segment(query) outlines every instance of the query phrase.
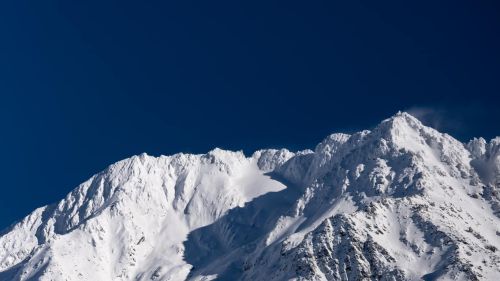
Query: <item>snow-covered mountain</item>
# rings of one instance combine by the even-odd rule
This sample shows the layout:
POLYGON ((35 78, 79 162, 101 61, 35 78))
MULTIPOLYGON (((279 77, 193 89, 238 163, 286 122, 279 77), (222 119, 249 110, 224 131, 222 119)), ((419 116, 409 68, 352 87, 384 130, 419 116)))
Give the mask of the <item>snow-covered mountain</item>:
POLYGON ((58 203, 40 208, 0 234, 0 280, 317 280, 500 280, 500 137, 487 142, 482 137, 465 144, 422 124, 408 113, 398 113, 373 129, 352 134, 332 134, 318 144, 314 151, 261 150, 246 158, 243 153, 216 149, 204 155, 177 154, 170 156, 153 157, 143 154, 116 163, 79 186, 58 203))

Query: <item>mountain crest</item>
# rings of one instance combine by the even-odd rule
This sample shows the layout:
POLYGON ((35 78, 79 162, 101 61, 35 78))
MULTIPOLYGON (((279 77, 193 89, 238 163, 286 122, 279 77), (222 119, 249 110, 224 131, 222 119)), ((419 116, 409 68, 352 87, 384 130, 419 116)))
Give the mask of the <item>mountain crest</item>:
POLYGON ((372 129, 351 134, 333 133, 311 150, 292 152, 285 149, 268 149, 256 151, 251 157, 217 148, 205 154, 179 154, 155 157, 144 154, 117 162, 80 185, 59 202, 40 208, 0 235, 0 280, 336 280, 499 280, 500 274, 500 137, 488 142, 479 137, 466 144, 426 126, 408 113, 399 112, 372 129))

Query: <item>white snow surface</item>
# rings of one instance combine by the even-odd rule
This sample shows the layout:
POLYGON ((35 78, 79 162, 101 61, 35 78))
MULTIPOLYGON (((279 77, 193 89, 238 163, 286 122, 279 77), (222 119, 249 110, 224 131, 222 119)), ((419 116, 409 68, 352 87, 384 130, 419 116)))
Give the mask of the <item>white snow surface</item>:
POLYGON ((39 208, 0 234, 0 280, 317 280, 500 280, 500 136, 490 141, 477 137, 466 144, 426 126, 409 114, 401 112, 382 122, 371 131, 363 131, 353 134, 331 134, 314 149, 294 153, 284 149, 259 150, 247 158, 243 153, 215 149, 203 155, 179 154, 155 157, 144 154, 117 162, 80 185, 58 203, 39 208))

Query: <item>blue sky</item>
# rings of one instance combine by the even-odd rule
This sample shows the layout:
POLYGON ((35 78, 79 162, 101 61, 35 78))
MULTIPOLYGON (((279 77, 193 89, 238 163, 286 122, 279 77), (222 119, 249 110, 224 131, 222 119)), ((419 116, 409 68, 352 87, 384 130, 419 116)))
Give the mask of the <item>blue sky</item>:
POLYGON ((500 87, 500 6, 493 1, 357 1, 187 1, 5 1, 0 4, 0 146, 2 158, 0 165, 0 229, 21 218, 37 207, 57 201, 78 184, 115 161, 143 152, 154 155, 182 152, 203 153, 215 147, 244 151, 248 154, 265 147, 311 148, 329 133, 367 129, 399 110, 407 110, 421 116, 428 123, 462 140, 477 136, 492 137, 500 134, 500 117, 498 110, 500 87))

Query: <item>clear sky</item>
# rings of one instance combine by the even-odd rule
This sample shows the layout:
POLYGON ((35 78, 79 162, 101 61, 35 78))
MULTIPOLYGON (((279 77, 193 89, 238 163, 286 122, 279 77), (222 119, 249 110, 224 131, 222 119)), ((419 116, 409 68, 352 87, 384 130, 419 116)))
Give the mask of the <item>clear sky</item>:
POLYGON ((474 136, 492 137, 500 134, 500 6, 497 1, 224 1, 39 1, 7 0, 0 3, 0 178, 0 229, 28 214, 34 208, 57 201, 77 185, 115 161, 143 152, 154 155, 184 152, 203 153, 215 147, 244 151, 250 155, 255 149, 270 147, 311 148, 329 133, 368 129, 399 110, 409 110, 430 124, 464 141, 474 136))

